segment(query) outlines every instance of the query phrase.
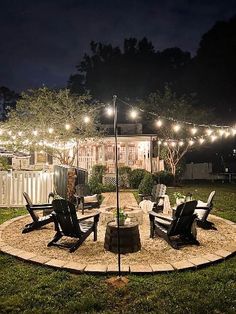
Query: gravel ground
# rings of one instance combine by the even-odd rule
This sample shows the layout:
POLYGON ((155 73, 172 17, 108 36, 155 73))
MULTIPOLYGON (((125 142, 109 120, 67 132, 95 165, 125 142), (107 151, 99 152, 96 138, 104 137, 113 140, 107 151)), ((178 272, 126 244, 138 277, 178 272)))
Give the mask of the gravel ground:
MULTIPOLYGON (((214 222, 218 230, 209 230, 197 229, 197 238, 200 242, 200 246, 187 246, 183 247, 179 250, 172 249, 164 240, 159 238, 149 239, 149 221, 148 214, 144 213, 143 224, 139 226, 142 247, 140 252, 122 255, 122 264, 132 264, 165 263, 169 263, 198 256, 209 253, 213 253, 217 250, 222 249, 228 245, 235 244, 236 238, 236 234, 235 229, 223 221, 211 216, 210 221, 214 222)), ((59 259, 84 263, 92 263, 113 264, 117 262, 117 258, 116 254, 109 252, 104 249, 104 242, 106 225, 99 223, 98 230, 98 241, 94 243, 92 233, 87 240, 81 245, 78 250, 73 253, 69 253, 68 250, 56 247, 47 248, 47 243, 52 239, 55 233, 52 223, 39 230, 34 231, 23 235, 21 232, 25 224, 31 221, 30 217, 25 217, 8 226, 3 232, 2 239, 11 246, 41 255, 59 259)), ((64 238, 65 241, 72 241, 68 238, 64 238)))

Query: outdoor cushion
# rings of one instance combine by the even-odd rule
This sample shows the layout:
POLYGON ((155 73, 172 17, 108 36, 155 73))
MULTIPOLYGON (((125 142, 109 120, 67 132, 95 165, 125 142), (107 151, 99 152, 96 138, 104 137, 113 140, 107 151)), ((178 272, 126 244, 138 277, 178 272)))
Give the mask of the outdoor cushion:
POLYGON ((84 203, 98 202, 96 201, 98 201, 97 196, 97 194, 93 194, 95 195, 88 196, 84 196, 84 203))

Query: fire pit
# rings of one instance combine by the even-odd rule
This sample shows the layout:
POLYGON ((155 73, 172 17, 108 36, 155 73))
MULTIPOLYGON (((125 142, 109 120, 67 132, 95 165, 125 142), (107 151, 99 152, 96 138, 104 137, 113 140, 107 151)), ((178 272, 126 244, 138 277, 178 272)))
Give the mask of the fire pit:
MULTIPOLYGON (((126 206, 123 208, 125 213, 128 217, 127 220, 131 223, 135 223, 142 224, 143 222, 143 213, 142 209, 137 206, 138 207, 126 206)), ((116 212, 116 207, 114 206, 112 207, 101 207, 100 209, 101 213, 100 217, 100 221, 102 224, 106 224, 110 222, 115 220, 116 212)))

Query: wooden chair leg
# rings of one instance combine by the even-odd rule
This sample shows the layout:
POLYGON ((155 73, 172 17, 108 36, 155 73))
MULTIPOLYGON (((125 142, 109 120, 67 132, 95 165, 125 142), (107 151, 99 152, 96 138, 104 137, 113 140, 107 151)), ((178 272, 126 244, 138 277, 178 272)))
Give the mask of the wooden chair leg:
POLYGON ((62 238, 62 234, 60 233, 56 233, 56 234, 53 239, 53 240, 49 242, 47 246, 48 246, 48 247, 53 245, 62 238))

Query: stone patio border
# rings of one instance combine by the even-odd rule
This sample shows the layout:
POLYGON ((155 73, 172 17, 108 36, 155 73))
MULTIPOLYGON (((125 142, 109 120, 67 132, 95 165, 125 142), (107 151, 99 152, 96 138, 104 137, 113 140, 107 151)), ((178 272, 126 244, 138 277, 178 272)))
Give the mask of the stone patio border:
MULTIPOLYGON (((51 257, 36 255, 35 253, 29 252, 9 246, 2 238, 2 234, 5 228, 16 221, 24 218, 30 215, 23 215, 25 216, 20 216, 7 221, 0 225, 0 251, 18 258, 19 259, 29 262, 58 269, 63 269, 75 273, 113 274, 118 272, 118 266, 115 264, 111 264, 107 266, 102 264, 85 264, 57 259, 52 259, 51 257)), ((236 242, 233 245, 224 247, 214 252, 214 253, 202 255, 198 257, 169 263, 155 264, 144 265, 140 264, 134 265, 128 265, 122 264, 121 270, 122 274, 156 274, 165 272, 180 271, 192 269, 197 269, 211 265, 223 261, 227 258, 236 254, 236 242)), ((221 220, 235 228, 236 233, 236 223, 233 222, 214 215, 214 219, 221 220)))

